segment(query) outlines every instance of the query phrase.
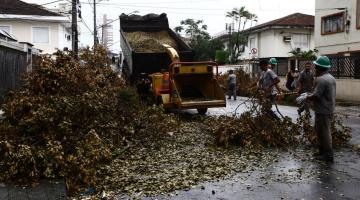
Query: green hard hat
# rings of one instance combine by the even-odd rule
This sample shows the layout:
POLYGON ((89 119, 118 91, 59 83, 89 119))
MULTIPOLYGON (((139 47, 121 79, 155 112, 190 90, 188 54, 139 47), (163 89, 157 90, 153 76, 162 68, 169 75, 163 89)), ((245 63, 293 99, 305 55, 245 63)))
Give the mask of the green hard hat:
POLYGON ((312 63, 314 64, 321 67, 325 68, 329 68, 331 67, 331 63, 328 57, 326 56, 320 56, 312 63))
POLYGON ((276 65, 278 64, 276 58, 272 58, 269 60, 269 64, 276 65))

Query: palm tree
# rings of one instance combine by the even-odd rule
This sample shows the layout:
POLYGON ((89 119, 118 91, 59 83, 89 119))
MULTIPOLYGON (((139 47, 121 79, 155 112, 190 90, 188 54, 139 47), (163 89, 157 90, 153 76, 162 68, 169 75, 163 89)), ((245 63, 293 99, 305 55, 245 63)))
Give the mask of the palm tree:
POLYGON ((258 16, 255 14, 251 14, 250 17, 251 22, 250 20, 251 23, 250 28, 251 28, 253 24, 251 24, 255 21, 256 23, 258 20, 258 16))
POLYGON ((235 42, 233 51, 231 51, 231 60, 234 62, 241 53, 240 50, 240 43, 244 43, 244 39, 241 35, 246 26, 246 25, 248 22, 254 15, 248 11, 246 10, 245 6, 243 6, 239 8, 233 8, 233 10, 229 12, 226 13, 226 17, 228 17, 232 19, 237 25, 237 31, 235 37, 235 42))

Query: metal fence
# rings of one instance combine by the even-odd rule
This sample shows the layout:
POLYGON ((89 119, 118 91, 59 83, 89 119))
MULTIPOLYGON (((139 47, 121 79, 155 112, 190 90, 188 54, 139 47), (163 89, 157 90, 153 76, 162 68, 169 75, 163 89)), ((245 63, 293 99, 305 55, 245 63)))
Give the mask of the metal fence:
MULTIPOLYGON (((288 71, 288 59, 286 58, 277 58, 278 64, 273 70, 278 76, 286 76, 286 75, 288 71)), ((261 70, 258 64, 259 60, 255 60, 254 63, 253 65, 252 63, 252 71, 254 76, 259 76, 261 72, 261 70)), ((267 60, 269 59, 265 59, 263 60, 267 60)))
MULTIPOLYGON (((342 56, 341 57, 337 56, 335 57, 329 57, 332 66, 329 71, 335 78, 343 78, 360 79, 360 56, 350 56, 346 57, 342 56)), ((300 61, 299 62, 299 70, 303 69, 305 64, 309 62, 312 64, 312 61, 304 60, 300 61)))
POLYGON ((278 76, 286 76, 286 75, 288 71, 288 59, 286 58, 279 58, 278 60, 277 58, 278 64, 275 68, 274 70, 278 76))
POLYGON ((19 51, 9 48, 1 46, 0 47, 0 97, 4 95, 7 91, 14 89, 20 84, 21 76, 23 72, 26 72, 27 68, 27 53, 25 52, 19 51))

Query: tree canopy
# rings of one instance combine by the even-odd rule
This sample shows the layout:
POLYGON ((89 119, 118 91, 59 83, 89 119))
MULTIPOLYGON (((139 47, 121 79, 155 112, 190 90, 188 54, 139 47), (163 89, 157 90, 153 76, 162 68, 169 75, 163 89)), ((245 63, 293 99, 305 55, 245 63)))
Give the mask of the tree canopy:
POLYGON ((229 46, 230 60, 231 62, 235 62, 237 61, 239 56, 244 52, 244 48, 247 44, 248 40, 248 33, 245 32, 246 28, 249 28, 249 22, 250 24, 250 29, 253 25, 253 23, 257 21, 257 15, 253 13, 251 13, 244 7, 246 6, 243 6, 239 8, 234 8, 226 13, 226 17, 230 18, 235 26, 236 27, 230 27, 231 37, 230 36, 229 46))
POLYGON ((189 19, 191 18, 180 21, 180 26, 178 26, 174 28, 175 32, 179 34, 180 36, 183 32, 185 34, 184 37, 186 37, 190 39, 189 45, 195 52, 195 60, 214 60, 215 56, 216 50, 221 50, 225 49, 223 44, 220 40, 212 39, 211 39, 210 35, 207 31, 207 25, 203 24, 203 20, 201 20, 189 19))

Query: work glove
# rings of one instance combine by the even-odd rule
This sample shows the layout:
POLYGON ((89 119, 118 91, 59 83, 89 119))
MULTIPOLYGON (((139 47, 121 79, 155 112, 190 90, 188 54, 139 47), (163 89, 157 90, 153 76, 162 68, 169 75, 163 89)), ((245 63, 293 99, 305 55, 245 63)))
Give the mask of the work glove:
POLYGON ((299 105, 303 103, 304 103, 309 95, 309 93, 302 93, 298 98, 297 96, 296 101, 299 105))

